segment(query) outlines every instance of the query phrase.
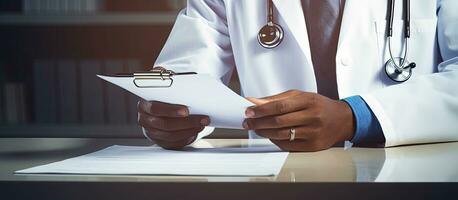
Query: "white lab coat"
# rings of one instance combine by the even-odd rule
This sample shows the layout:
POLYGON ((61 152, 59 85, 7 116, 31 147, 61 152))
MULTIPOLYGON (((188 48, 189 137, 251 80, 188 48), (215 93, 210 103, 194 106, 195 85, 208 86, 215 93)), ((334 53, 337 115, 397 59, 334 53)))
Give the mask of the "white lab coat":
MULTIPOLYGON (((385 21, 387 14, 387 0, 366 1, 360 0, 346 0, 336 58, 336 72, 339 96, 343 98, 354 95, 361 95, 379 120, 386 139, 386 146, 447 141, 458 141, 458 11, 458 1, 454 0, 435 1, 431 0, 411 0, 411 36, 408 60, 416 62, 416 67, 410 80, 401 84, 394 83, 387 78, 384 71, 384 63, 388 60, 387 45, 385 35, 385 21)), ((208 73, 227 83, 235 67, 239 75, 243 96, 263 97, 294 89, 316 93, 316 82, 312 65, 307 31, 300 0, 274 0, 275 11, 275 21, 281 25, 285 32, 283 41, 276 49, 265 49, 258 44, 257 35, 260 28, 266 24, 266 0, 189 0, 187 7, 179 13, 172 31, 155 65, 178 71, 195 71, 199 73, 208 73)), ((400 55, 403 38, 402 1, 398 1, 396 7, 392 50, 395 55, 400 55)), ((207 127, 199 136, 203 136, 212 132, 213 128, 207 127)))

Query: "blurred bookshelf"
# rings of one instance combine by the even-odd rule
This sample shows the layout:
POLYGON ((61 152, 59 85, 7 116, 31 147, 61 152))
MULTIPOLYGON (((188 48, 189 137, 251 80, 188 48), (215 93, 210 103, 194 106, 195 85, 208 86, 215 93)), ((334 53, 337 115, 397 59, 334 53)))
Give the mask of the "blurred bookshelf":
MULTIPOLYGON (((2 46, 0 50, 0 137, 143 137, 137 122, 136 103, 140 98, 96 78, 95 74, 147 70, 155 60, 167 38, 178 12, 186 6, 186 0, 15 0, 0 0, 0 42, 2 46)), ((246 132, 220 129, 212 137, 246 137, 246 132)), ((235 90, 239 91, 238 81, 235 76, 230 86, 235 90)))
POLYGON ((175 10, 180 10, 186 6, 186 0, 108 0, 2 0, 0 3, 0 12, 16 12, 30 14, 42 14, 57 13, 66 14, 85 13, 108 12, 151 12, 175 10))
POLYGON ((0 4, 0 25, 67 25, 90 24, 102 25, 103 24, 160 24, 160 25, 173 23, 179 10, 185 7, 187 1, 181 0, 131 0, 127 1, 117 0, 24 0, 20 1, 16 0, 2 0, 0 4))
POLYGON ((178 12, 171 11, 166 12, 154 13, 101 13, 64 15, 53 14, 45 15, 29 15, 9 13, 0 15, 0 25, 36 25, 40 26, 51 25, 122 25, 167 25, 172 24, 175 20, 178 12))

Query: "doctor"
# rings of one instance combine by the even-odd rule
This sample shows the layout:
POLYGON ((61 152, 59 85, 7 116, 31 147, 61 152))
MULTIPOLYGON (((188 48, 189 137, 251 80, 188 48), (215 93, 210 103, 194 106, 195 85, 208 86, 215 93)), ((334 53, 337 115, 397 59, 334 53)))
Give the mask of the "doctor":
MULTIPOLYGON (((243 95, 257 105, 246 109, 244 127, 250 130, 250 137, 254 137, 253 131, 259 136, 268 138, 285 151, 316 151, 326 149, 339 142, 348 141, 361 145, 381 145, 388 146, 449 141, 458 141, 458 11, 458 0, 435 1, 431 0, 397 1, 386 0, 370 1, 346 0, 250 0, 189 0, 186 8, 180 12, 169 38, 155 64, 174 71, 193 71, 211 74, 227 84, 234 69, 237 69, 243 95)), ((214 128, 205 126, 210 122, 209 116, 190 115, 185 105, 173 105, 160 102, 141 101, 138 106, 139 122, 148 138, 165 148, 180 148, 212 132, 214 128)))

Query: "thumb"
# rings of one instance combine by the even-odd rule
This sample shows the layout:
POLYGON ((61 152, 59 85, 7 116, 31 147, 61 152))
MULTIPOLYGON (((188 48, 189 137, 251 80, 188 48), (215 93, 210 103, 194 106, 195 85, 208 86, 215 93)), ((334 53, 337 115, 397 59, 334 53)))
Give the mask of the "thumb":
POLYGON ((301 91, 297 90, 291 90, 284 92, 274 95, 261 98, 247 97, 246 99, 255 104, 258 105, 264 104, 269 102, 281 100, 289 97, 298 95, 302 93, 301 91))
POLYGON ((289 90, 275 95, 263 97, 262 99, 264 99, 268 101, 268 102, 281 100, 289 97, 298 95, 302 93, 301 91, 297 90, 289 90))
POLYGON ((264 104, 269 102, 269 100, 260 98, 248 97, 246 97, 247 100, 255 104, 255 105, 259 105, 264 104))

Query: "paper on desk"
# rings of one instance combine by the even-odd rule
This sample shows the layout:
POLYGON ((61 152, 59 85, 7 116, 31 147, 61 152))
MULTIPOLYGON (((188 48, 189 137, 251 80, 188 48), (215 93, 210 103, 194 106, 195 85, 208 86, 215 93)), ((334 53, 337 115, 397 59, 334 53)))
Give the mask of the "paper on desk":
MULTIPOLYGON (((191 114, 201 114, 210 116, 210 126, 221 128, 227 128, 242 129, 242 124, 245 117, 245 109, 253 104, 244 98, 235 93, 218 80, 206 74, 197 74, 193 75, 186 75, 174 76, 172 86, 167 88, 139 88, 134 85, 132 77, 115 77, 98 75, 98 77, 121 87, 146 100, 152 100, 165 102, 175 104, 187 105, 191 114)), ((157 84, 157 81, 151 80, 151 84, 157 84)), ((145 86, 149 84, 148 81, 144 81, 145 86)))
POLYGON ((222 176, 268 176, 277 175, 280 171, 289 152, 282 152, 276 147, 272 145, 267 146, 244 148, 189 148, 184 151, 177 151, 165 150, 156 146, 119 146, 115 145, 99 151, 81 156, 49 164, 18 171, 15 173, 53 173, 76 174, 118 174, 157 175, 199 175, 222 176))

